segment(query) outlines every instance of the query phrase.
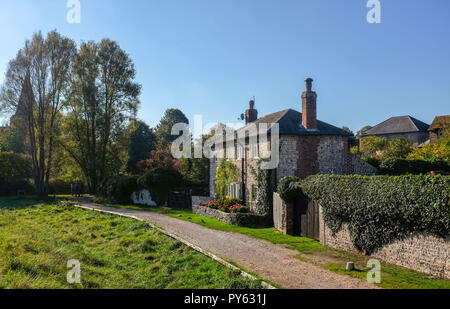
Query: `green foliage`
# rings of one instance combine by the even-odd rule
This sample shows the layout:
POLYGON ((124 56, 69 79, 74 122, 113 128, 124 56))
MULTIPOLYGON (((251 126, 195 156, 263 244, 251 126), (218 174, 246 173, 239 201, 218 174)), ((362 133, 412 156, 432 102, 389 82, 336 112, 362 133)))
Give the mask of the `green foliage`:
POLYGON ((303 193, 301 187, 301 180, 299 177, 293 176, 289 176, 281 179, 278 185, 278 187, 277 191, 281 198, 285 203, 292 203, 296 200, 303 197, 303 193))
POLYGON ((165 205, 168 199, 168 195, 169 191, 183 184, 183 178, 180 172, 172 167, 156 167, 146 172, 145 174, 138 178, 137 183, 140 188, 144 188, 149 190, 151 194, 153 200, 159 205, 165 205))
POLYGON ((390 139, 371 136, 360 139, 360 147, 352 147, 351 150, 352 153, 359 156, 364 160, 370 164, 378 168, 385 162, 390 161, 397 159, 405 159, 414 149, 411 141, 406 139, 402 137, 394 139, 390 139))
POLYGON ((0 178, 7 180, 14 180, 26 178, 30 177, 31 173, 31 163, 30 158, 24 155, 11 152, 0 152, 0 178))
POLYGON ((443 134, 441 138, 435 142, 421 148, 416 148, 408 155, 408 159, 412 159, 432 161, 444 161, 450 164, 450 130, 446 129, 443 134))
POLYGON ((12 152, 0 152, 0 196, 16 195, 18 190, 25 190, 25 194, 30 194, 34 192, 33 188, 30 183, 29 179, 32 173, 31 162, 30 158, 25 155, 12 152))
POLYGON ((118 176, 112 176, 107 178, 102 182, 98 191, 98 195, 112 202, 126 203, 130 202, 131 194, 138 190, 137 180, 138 180, 137 176, 131 176, 122 175, 118 176))
POLYGON ((441 176, 435 177, 421 175, 415 176, 377 176, 373 177, 351 176, 318 175, 310 177, 303 182, 302 187, 304 193, 309 197, 319 201, 323 209, 324 221, 334 234, 339 232, 344 224, 348 225, 352 241, 356 248, 369 254, 396 240, 400 240, 415 233, 425 232, 440 237, 447 237, 450 233, 450 177, 441 176))
POLYGON ((232 163, 223 159, 220 162, 216 172, 216 194, 219 199, 226 197, 227 187, 232 183, 237 182, 238 178, 238 170, 236 166, 232 163))
POLYGON ((381 173, 387 175, 392 175, 415 174, 426 174, 433 171, 438 171, 450 173, 450 164, 444 161, 437 160, 433 161, 418 160, 408 159, 389 159, 382 162, 379 168, 381 173))
POLYGON ((172 128, 175 124, 182 123, 189 124, 189 121, 182 111, 178 109, 168 109, 165 113, 159 124, 157 126, 155 132, 157 138, 159 142, 163 143, 164 145, 168 145, 178 138, 179 136, 171 134, 172 128))
POLYGON ((373 126, 368 125, 366 126, 365 126, 360 130, 357 132, 357 136, 361 136, 361 134, 373 128, 371 127, 373 126))
POLYGON ((128 149, 129 153, 128 170, 135 170, 138 162, 143 160, 147 158, 150 152, 155 149, 154 143, 156 140, 155 134, 154 134, 152 129, 144 122, 137 122, 137 127, 131 132, 130 137, 129 145, 128 149))
POLYGON ((273 207, 272 209, 273 202, 273 194, 274 186, 272 182, 273 170, 265 169, 262 168, 262 164, 265 159, 260 159, 257 163, 257 169, 252 169, 251 171, 256 178, 257 185, 256 196, 256 213, 261 215, 265 215, 272 216, 273 207))
POLYGON ((12 125, 8 127, 0 127, 0 152, 11 152, 20 153, 24 152, 24 143, 25 137, 24 130, 19 129, 17 126, 12 125))

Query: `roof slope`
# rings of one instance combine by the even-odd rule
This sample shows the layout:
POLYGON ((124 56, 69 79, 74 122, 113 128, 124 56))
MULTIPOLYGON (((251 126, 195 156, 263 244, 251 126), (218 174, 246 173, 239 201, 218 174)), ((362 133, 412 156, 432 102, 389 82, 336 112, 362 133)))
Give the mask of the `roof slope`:
POLYGON ((364 132, 362 136, 373 135, 392 134, 401 133, 424 132, 428 132, 429 125, 425 123, 410 116, 402 116, 398 117, 393 117, 377 125, 371 129, 364 132))
POLYGON ((441 129, 445 127, 450 127, 450 115, 446 115, 442 116, 437 116, 434 120, 432 124, 429 129, 429 131, 432 131, 437 129, 441 129))
MULTIPOLYGON (((351 136, 348 132, 324 122, 317 120, 317 130, 309 130, 305 128, 302 124, 302 113, 291 109, 281 111, 267 115, 244 127, 238 130, 238 133, 249 129, 252 125, 256 124, 260 128, 259 124, 266 123, 270 125, 267 131, 270 133, 273 124, 278 123, 279 125, 279 135, 332 135, 351 136)), ((259 130, 259 134, 264 133, 259 130)))

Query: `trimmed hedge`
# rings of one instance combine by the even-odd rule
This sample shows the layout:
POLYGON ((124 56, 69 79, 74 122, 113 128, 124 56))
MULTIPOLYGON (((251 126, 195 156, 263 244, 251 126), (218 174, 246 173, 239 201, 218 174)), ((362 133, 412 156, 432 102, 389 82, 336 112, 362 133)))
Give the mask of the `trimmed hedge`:
POLYGON ((439 176, 435 177, 423 175, 389 176, 347 176, 319 175, 310 177, 301 184, 304 193, 309 197, 319 202, 322 207, 324 220, 333 233, 339 232, 345 223, 348 227, 353 244, 359 250, 369 254, 396 240, 401 240, 415 233, 425 232, 438 237, 444 238, 450 235, 450 176, 439 176))
POLYGON ((400 159, 391 159, 382 162, 379 167, 381 174, 390 175, 394 175, 396 176, 406 174, 426 174, 433 171, 440 171, 450 173, 450 164, 444 161, 428 161, 422 160, 400 159))

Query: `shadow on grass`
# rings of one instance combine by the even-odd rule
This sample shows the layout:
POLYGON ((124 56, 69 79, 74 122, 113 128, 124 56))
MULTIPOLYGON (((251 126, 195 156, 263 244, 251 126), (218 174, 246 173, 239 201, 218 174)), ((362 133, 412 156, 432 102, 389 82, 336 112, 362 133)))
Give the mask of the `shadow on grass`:
POLYGON ((59 201, 53 197, 44 198, 40 198, 36 196, 25 196, 23 197, 0 197, 0 209, 12 210, 23 209, 33 207, 40 204, 53 204, 59 201))

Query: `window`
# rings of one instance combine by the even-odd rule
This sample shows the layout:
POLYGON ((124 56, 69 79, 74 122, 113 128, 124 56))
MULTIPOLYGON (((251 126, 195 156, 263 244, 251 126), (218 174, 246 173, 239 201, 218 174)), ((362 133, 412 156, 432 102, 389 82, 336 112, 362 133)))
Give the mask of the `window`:
POLYGON ((239 183, 231 183, 229 187, 228 194, 229 197, 234 198, 240 198, 240 187, 239 183))
POLYGON ((251 199, 252 201, 256 201, 257 197, 257 192, 258 188, 257 185, 253 184, 251 190, 251 199))
POLYGON ((237 153, 236 158, 236 160, 242 160, 243 156, 243 150, 241 146, 237 146, 236 149, 237 153))

